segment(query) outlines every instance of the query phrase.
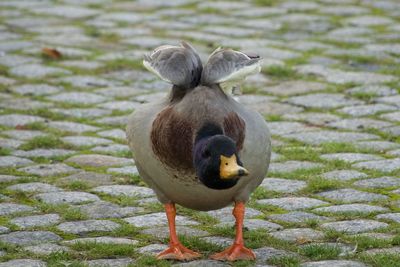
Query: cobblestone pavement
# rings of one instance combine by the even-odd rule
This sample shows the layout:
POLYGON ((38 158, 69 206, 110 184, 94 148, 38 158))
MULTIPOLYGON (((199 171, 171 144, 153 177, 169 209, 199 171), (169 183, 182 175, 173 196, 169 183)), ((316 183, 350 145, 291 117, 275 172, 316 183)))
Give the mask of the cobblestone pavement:
POLYGON ((142 104, 165 96, 170 86, 143 69, 140 59, 144 53, 161 44, 175 44, 180 40, 188 40, 196 46, 203 58, 219 45, 259 53, 264 59, 262 73, 248 79, 238 100, 264 114, 273 135, 273 158, 268 176, 252 196, 247 210, 245 240, 258 256, 256 262, 237 262, 233 266, 400 266, 400 56, 400 2, 396 0, 263 0, 230 2, 226 1, 168 0, 111 1, 105 0, 1 0, 0 8, 0 266, 215 266, 226 266, 230 264, 207 260, 207 256, 231 243, 234 233, 231 207, 207 213, 179 208, 178 229, 185 245, 204 254, 203 259, 190 263, 156 261, 154 255, 166 246, 168 233, 163 208, 139 177, 126 142, 124 130, 128 115, 142 104))

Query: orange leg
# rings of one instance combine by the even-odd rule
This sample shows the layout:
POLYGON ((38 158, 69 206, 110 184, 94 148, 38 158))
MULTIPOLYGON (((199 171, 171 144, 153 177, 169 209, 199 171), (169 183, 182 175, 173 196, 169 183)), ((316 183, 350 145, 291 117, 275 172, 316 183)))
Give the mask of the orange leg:
POLYGON ((236 220, 236 236, 233 245, 221 252, 211 256, 211 259, 218 260, 226 260, 230 261, 243 260, 255 260, 256 256, 252 251, 244 246, 243 235, 243 223, 245 208, 245 204, 242 202, 235 202, 235 206, 233 210, 233 214, 236 220))
POLYGON ((169 204, 165 204, 165 208, 169 225, 170 236, 170 240, 169 247, 165 250, 157 255, 157 259, 164 259, 185 260, 189 260, 200 257, 200 254, 189 249, 182 245, 178 239, 176 232, 175 222, 176 212, 175 204, 171 203, 167 203, 169 204))

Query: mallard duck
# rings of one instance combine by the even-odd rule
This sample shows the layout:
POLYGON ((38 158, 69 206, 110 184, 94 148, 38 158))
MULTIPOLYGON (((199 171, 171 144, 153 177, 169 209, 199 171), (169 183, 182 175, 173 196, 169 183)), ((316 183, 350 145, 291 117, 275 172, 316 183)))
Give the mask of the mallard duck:
POLYGON ((127 137, 129 145, 133 152, 137 168, 141 177, 155 192, 160 202, 164 204, 169 225, 170 237, 169 248, 157 255, 158 259, 188 260, 200 257, 200 254, 183 246, 178 239, 175 228, 176 204, 195 210, 206 211, 222 208, 234 203, 233 214, 236 220, 236 237, 233 245, 222 252, 212 255, 211 259, 224 260, 255 259, 255 254, 244 246, 242 231, 245 207, 250 195, 262 181, 268 170, 271 149, 270 134, 265 121, 261 115, 241 105, 221 89, 221 83, 234 83, 260 70, 260 57, 228 49, 218 49, 212 53, 204 67, 195 49, 183 41, 180 46, 165 45, 157 48, 150 54, 144 57, 143 63, 146 68, 164 80, 172 84, 172 88, 167 98, 142 106, 129 117, 127 128, 127 137))

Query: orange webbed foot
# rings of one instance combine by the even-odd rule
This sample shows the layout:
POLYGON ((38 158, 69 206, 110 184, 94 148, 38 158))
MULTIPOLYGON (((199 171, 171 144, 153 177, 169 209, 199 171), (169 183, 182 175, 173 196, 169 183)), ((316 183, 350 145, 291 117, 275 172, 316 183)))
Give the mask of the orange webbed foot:
POLYGON ((255 260, 256 257, 253 251, 247 248, 242 244, 233 244, 232 246, 221 252, 213 255, 209 258, 216 260, 225 260, 229 261, 244 260, 255 260))
POLYGON ((188 261, 197 258, 201 257, 201 254, 200 254, 189 249, 179 243, 175 244, 170 244, 169 247, 157 255, 157 259, 170 259, 184 261, 188 261))

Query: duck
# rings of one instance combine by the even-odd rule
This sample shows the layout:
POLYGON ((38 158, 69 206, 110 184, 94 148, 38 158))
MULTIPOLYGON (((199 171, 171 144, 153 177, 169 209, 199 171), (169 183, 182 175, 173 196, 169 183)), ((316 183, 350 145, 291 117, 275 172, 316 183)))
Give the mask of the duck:
POLYGON ((141 177, 148 186, 153 189, 158 199, 164 206, 168 222, 170 239, 168 248, 158 254, 156 259, 169 259, 185 261, 201 257, 200 253, 189 249, 180 242, 176 232, 175 220, 176 216, 176 205, 199 211, 207 211, 219 209, 234 204, 232 213, 236 221, 236 234, 233 244, 222 252, 211 255, 211 259, 224 261, 247 260, 254 260, 256 256, 252 250, 244 246, 243 231, 245 208, 251 194, 263 180, 268 170, 271 154, 271 140, 266 121, 260 114, 240 104, 228 93, 223 90, 222 86, 228 87, 241 82, 248 76, 259 72, 261 58, 253 54, 248 54, 228 48, 218 48, 209 57, 204 66, 197 51, 188 42, 181 42, 180 45, 164 45, 156 48, 149 54, 144 56, 143 66, 161 79, 172 85, 169 94, 164 98, 143 105, 129 116, 126 131, 128 144, 133 153, 136 166, 141 177))

